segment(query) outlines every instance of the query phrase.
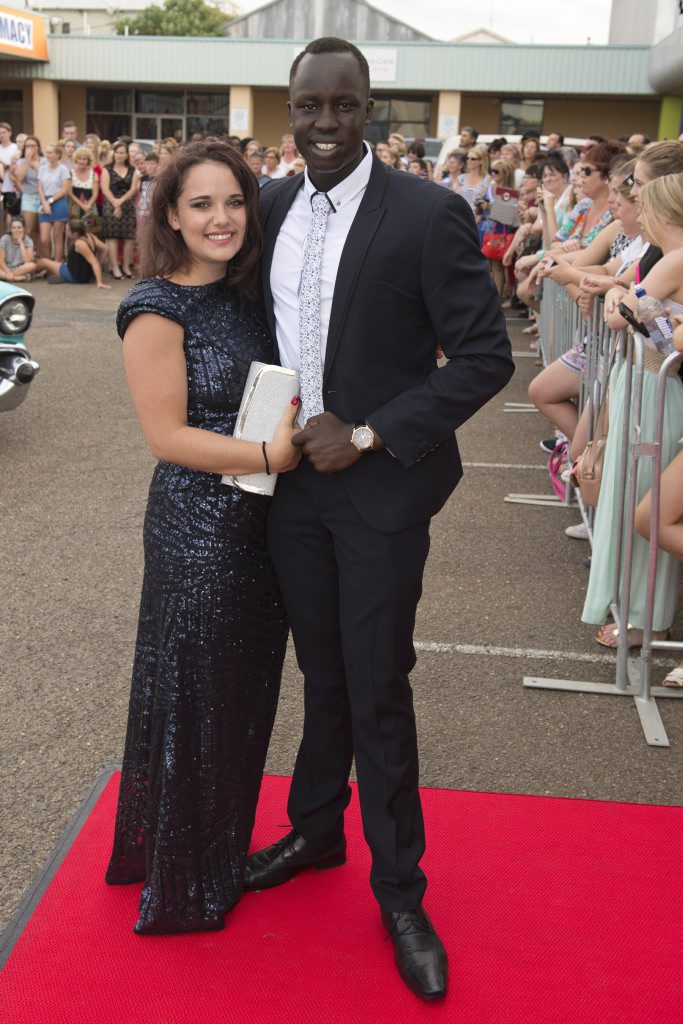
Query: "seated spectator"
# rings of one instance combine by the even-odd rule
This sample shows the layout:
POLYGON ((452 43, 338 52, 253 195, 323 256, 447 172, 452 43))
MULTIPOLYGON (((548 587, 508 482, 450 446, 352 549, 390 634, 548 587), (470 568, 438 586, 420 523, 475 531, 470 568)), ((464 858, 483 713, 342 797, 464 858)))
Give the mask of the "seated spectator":
POLYGON ((61 262, 43 257, 37 263, 37 271, 46 271, 65 282, 71 284, 87 284, 94 280, 99 288, 108 290, 112 287, 102 282, 102 262, 107 256, 107 245, 93 234, 88 232, 81 220, 69 220, 67 227, 68 252, 65 260, 61 262))
MULTIPOLYGON (((546 270, 545 259, 541 264, 541 275, 565 287, 573 300, 578 301, 584 320, 592 317, 592 298, 600 289, 604 293, 613 281, 628 270, 632 263, 641 258, 649 243, 641 237, 637 208, 630 197, 630 186, 625 184, 633 170, 633 159, 616 158, 610 178, 610 207, 615 221, 570 263, 568 257, 556 251, 553 268, 546 270), (586 281, 605 281, 604 289, 594 288, 592 294, 585 289, 586 281), (600 248, 607 236, 613 238, 609 249, 600 248)), ((533 402, 571 443, 571 458, 577 458, 584 448, 587 440, 589 409, 587 404, 580 420, 574 402, 579 397, 582 376, 586 365, 584 337, 542 371, 529 386, 529 394, 533 402)))
POLYGON ((34 248, 32 239, 26 233, 24 222, 21 216, 13 216, 10 222, 10 232, 0 237, 0 280, 17 283, 29 281, 36 268, 34 248))
MULTIPOLYGON (((604 623, 610 610, 616 567, 616 543, 619 532, 618 527, 623 511, 619 501, 619 475, 623 452, 622 438, 630 371, 626 362, 612 371, 610 380, 609 421, 601 485, 595 520, 592 564, 582 621, 596 624, 604 623)), ((642 225, 652 243, 662 250, 662 256, 641 282, 647 294, 658 299, 676 315, 683 313, 683 174, 669 174, 651 181, 641 188, 639 198, 642 225)), ((678 592, 679 560, 662 551, 658 554, 652 627, 656 638, 666 637, 674 619, 678 592)), ((628 630, 628 647, 636 647, 642 644, 649 571, 649 546, 637 535, 634 539, 628 630)), ((663 471, 679 453, 679 439, 683 431, 683 384, 679 375, 666 376, 663 430, 660 452, 663 471)), ((645 355, 641 407, 641 430, 643 439, 652 440, 656 435, 658 372, 665 358, 656 348, 651 338, 641 337, 645 355)), ((635 488, 638 502, 644 499, 651 485, 653 464, 651 458, 639 461, 635 488)), ((618 640, 618 627, 611 623, 601 626, 596 638, 603 646, 616 647, 618 640)), ((626 322, 618 312, 607 319, 613 329, 626 328, 626 322)), ((636 293, 628 293, 622 301, 635 313, 638 305, 636 293)))
MULTIPOLYGON (((660 483, 660 497, 658 535, 658 547, 679 561, 683 560, 683 452, 679 452, 663 472, 660 483)), ((651 492, 649 490, 636 509, 635 527, 638 534, 649 542, 650 537, 651 492)), ((664 679, 662 685, 679 688, 683 687, 683 661, 669 672, 664 679)), ((675 326, 673 338, 674 347, 679 351, 683 351, 683 316, 679 315, 671 317, 675 326)))
POLYGON ((559 149, 560 147, 564 146, 564 137, 560 132, 553 131, 548 134, 546 145, 546 148, 548 152, 559 149))

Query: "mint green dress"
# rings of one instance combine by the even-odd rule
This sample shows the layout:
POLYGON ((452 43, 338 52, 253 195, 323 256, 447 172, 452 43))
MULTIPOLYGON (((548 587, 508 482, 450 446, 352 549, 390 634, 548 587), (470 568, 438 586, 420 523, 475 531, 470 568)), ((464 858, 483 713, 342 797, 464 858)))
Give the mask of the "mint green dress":
MULTIPOLYGON (((582 617, 585 623, 603 624, 609 615, 616 567, 616 537, 619 520, 619 473, 621 462, 625 388, 627 369, 625 364, 611 374, 609 405, 609 426, 598 505, 596 511, 590 576, 582 617)), ((679 560, 661 550, 658 555, 653 620, 653 631, 669 629, 674 618, 678 586, 679 560)), ((666 467, 680 451, 679 439, 683 436, 683 384, 677 375, 667 378, 662 445, 662 470, 666 467)), ((634 541, 629 623, 636 628, 643 629, 650 553, 650 544, 636 533, 634 541)), ((642 441, 652 441, 655 436, 657 373, 644 370, 642 409, 642 441)), ((652 486, 652 459, 644 458, 638 464, 637 497, 638 503, 652 486)), ((683 311, 683 304, 667 300, 665 305, 670 306, 674 314, 683 311)))

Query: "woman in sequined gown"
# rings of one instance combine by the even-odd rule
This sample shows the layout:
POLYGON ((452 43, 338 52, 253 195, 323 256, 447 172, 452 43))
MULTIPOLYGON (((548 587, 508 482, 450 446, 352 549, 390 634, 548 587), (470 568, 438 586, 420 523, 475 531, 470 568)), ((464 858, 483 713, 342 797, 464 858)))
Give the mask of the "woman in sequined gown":
MULTIPOLYGON (((240 157, 230 146, 215 141, 185 146, 156 179, 143 254, 144 279, 124 297, 116 322, 124 343, 124 360, 130 388, 147 443, 159 462, 153 474, 144 526, 145 567, 126 741, 113 850, 106 878, 111 885, 143 882, 136 933, 153 934, 219 929, 241 894, 243 871, 277 699, 287 634, 284 610, 265 546, 265 522, 270 499, 221 484, 220 475, 262 472, 266 466, 261 444, 231 438, 250 362, 272 360, 271 343, 256 308, 259 252, 258 183, 240 157)), ((283 472, 296 466, 291 409, 265 450, 271 471, 283 472)))

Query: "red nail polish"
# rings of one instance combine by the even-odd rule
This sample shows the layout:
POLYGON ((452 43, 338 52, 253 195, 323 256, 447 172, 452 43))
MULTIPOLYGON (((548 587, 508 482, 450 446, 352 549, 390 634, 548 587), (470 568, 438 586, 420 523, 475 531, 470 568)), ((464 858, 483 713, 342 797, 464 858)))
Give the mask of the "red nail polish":
POLYGON ((295 406, 298 405, 300 400, 298 396, 294 396, 291 400, 291 404, 295 406))

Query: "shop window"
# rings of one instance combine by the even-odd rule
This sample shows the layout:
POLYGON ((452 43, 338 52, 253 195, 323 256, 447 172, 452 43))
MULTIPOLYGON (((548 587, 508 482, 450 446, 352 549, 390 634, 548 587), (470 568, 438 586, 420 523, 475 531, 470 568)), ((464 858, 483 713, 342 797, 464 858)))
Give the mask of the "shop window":
POLYGON ((541 134, 543 126, 544 104, 542 100, 528 99, 502 99, 500 107, 500 122, 499 131, 501 135, 514 134, 520 135, 532 128, 541 134))
POLYGON ((388 139, 390 134, 398 133, 410 138, 420 138, 428 136, 431 119, 431 98, 376 96, 372 122, 366 128, 365 136, 369 142, 375 142, 388 139))
POLYGON ((182 115, 184 111, 185 97, 183 92, 150 91, 136 91, 135 98, 135 111, 140 114, 177 115, 182 115))
POLYGON ((222 93, 196 93, 188 94, 187 99, 187 115, 223 117, 227 119, 229 111, 229 95, 227 91, 222 93))
POLYGON ((86 110, 89 112, 126 113, 132 112, 132 91, 117 89, 87 89, 86 94, 86 110))
POLYGON ((111 141, 125 134, 134 138, 149 141, 172 136, 180 141, 197 133, 219 135, 227 134, 229 130, 229 95, 226 90, 214 92, 205 91, 195 92, 156 90, 134 90, 95 88, 86 91, 87 130, 111 141))
POLYGON ((0 111, 2 111, 1 120, 6 121, 12 125, 13 137, 23 131, 23 95, 22 90, 16 90, 0 89, 0 111))
POLYGON ((186 130, 188 139, 197 134, 221 136, 229 134, 229 121, 228 117, 212 117, 194 116, 186 118, 186 130))

